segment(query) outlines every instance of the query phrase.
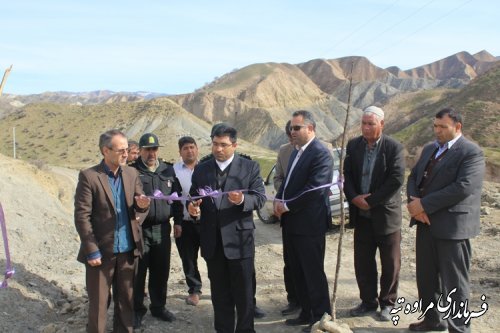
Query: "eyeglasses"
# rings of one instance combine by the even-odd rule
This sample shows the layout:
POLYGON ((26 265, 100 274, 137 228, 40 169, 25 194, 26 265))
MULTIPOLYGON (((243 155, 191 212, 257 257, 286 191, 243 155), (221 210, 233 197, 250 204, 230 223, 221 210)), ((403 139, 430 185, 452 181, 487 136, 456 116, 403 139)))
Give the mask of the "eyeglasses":
POLYGON ((159 147, 144 147, 141 149, 143 149, 147 151, 157 151, 159 147))
POLYGON ((111 148, 109 148, 110 150, 119 154, 122 155, 126 153, 128 153, 128 148, 121 149, 117 150, 115 150, 111 148))
POLYGON ((216 147, 220 147, 224 149, 225 149, 233 145, 234 144, 222 143, 216 142, 212 142, 212 146, 218 148, 216 147))
POLYGON ((293 125, 295 126, 290 126, 289 129, 291 131, 299 131, 301 128, 306 127, 308 126, 306 125, 293 125))

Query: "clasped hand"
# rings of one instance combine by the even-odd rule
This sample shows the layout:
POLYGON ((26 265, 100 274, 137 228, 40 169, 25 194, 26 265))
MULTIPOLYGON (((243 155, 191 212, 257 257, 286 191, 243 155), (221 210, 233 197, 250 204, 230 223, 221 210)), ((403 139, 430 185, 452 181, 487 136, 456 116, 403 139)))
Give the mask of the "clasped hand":
POLYGON ((417 220, 425 224, 430 225, 430 221, 429 218, 422 205, 421 202, 420 198, 412 196, 409 197, 411 201, 407 204, 407 208, 411 216, 412 217, 417 220))
POLYGON ((202 201, 202 199, 197 199, 199 200, 196 200, 189 202, 187 207, 188 211, 189 214, 194 217, 199 217, 201 214, 200 205, 202 201))

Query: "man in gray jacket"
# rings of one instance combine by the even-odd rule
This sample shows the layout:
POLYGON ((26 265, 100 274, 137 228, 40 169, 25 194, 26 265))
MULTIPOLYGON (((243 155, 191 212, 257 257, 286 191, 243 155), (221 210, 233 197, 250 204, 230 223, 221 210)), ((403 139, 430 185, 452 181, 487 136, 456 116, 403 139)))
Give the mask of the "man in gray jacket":
POLYGON ((469 272, 471 257, 471 247, 469 239, 477 235, 480 228, 480 205, 482 184, 485 168, 484 156, 480 148, 462 136, 462 116, 452 108, 444 108, 436 114, 434 122, 434 131, 437 140, 423 148, 420 158, 409 175, 407 188, 408 200, 408 209, 412 217, 410 225, 417 225, 416 248, 416 274, 419 297, 422 301, 422 309, 427 309, 432 301, 435 306, 428 310, 423 321, 411 324, 408 328, 412 331, 444 331, 448 326, 449 332, 470 332, 470 323, 466 323, 467 317, 452 319, 456 313, 451 313, 447 321, 442 320, 445 314, 440 314, 437 309, 438 295, 442 294, 445 304, 448 294, 456 305, 456 309, 460 312, 460 303, 468 301, 470 294, 469 272))

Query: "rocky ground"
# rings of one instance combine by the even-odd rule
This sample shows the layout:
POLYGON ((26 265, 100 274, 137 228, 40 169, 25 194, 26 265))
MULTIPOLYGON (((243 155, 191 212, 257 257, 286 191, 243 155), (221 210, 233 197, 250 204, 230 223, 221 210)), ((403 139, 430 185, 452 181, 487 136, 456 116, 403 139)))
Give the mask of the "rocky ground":
MULTIPOLYGON (((0 332, 85 332, 86 298, 83 266, 75 261, 79 241, 73 225, 72 210, 72 200, 77 173, 72 170, 26 164, 0 155, 0 201, 5 211, 11 254, 16 273, 9 281, 9 287, 0 291, 0 332)), ((473 255, 471 271, 472 292, 469 309, 478 312, 482 303, 480 297, 485 294, 488 311, 482 316, 472 320, 472 332, 496 332, 500 326, 500 256, 500 206, 499 183, 486 183, 483 193, 482 233, 472 241, 473 255)), ((281 233, 278 225, 266 225, 256 220, 256 237, 257 303, 268 313, 265 318, 256 320, 256 332, 300 332, 299 328, 285 326, 280 311, 286 304, 282 275, 281 233)), ((186 288, 177 249, 173 246, 167 305, 178 319, 172 323, 161 322, 147 314, 143 326, 138 332, 148 333, 165 332, 213 332, 213 315, 205 263, 200 258, 200 264, 204 285, 202 299, 197 307, 185 304, 186 288)), ((418 313, 406 315, 402 312, 396 326, 390 322, 379 322, 375 315, 357 318, 348 318, 348 310, 359 302, 353 267, 353 233, 351 229, 347 229, 343 239, 340 276, 337 293, 336 320, 348 324, 354 332, 406 332, 408 324, 416 320, 418 313)), ((408 216, 404 217, 402 249, 403 257, 399 293, 409 304, 417 300, 415 278, 414 229, 408 227, 408 216)), ((338 248, 339 232, 327 236, 326 270, 332 292, 338 248)), ((0 270, 5 269, 5 255, 2 242, 0 252, 0 270)))

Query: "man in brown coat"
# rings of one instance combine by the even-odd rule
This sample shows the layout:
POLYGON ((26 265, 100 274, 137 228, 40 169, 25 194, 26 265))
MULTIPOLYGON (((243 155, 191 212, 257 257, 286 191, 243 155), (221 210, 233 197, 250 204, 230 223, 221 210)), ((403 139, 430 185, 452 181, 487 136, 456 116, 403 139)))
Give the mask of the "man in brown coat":
POLYGON ((86 265, 86 284, 89 302, 87 332, 106 332, 107 309, 110 289, 113 284, 114 314, 113 332, 133 332, 133 282, 136 259, 142 252, 142 238, 139 221, 148 210, 150 199, 143 195, 142 186, 136 170, 127 166, 128 144, 127 139, 123 133, 117 130, 110 130, 100 135, 99 146, 103 159, 100 164, 80 172, 75 197, 75 225, 81 240, 78 260, 86 265))

